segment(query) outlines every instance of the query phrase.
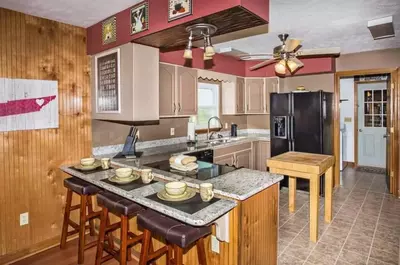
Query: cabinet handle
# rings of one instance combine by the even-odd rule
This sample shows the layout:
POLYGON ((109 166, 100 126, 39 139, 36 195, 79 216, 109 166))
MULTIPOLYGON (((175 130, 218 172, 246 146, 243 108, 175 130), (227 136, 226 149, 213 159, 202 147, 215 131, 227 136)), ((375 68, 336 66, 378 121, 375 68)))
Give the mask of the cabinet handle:
POLYGON ((249 111, 249 104, 247 104, 247 111, 249 111))
POLYGON ((174 105, 173 113, 175 114, 176 110, 176 104, 174 102, 173 106, 174 105))
POLYGON ((179 102, 178 104, 178 112, 182 111, 181 110, 181 106, 179 102))

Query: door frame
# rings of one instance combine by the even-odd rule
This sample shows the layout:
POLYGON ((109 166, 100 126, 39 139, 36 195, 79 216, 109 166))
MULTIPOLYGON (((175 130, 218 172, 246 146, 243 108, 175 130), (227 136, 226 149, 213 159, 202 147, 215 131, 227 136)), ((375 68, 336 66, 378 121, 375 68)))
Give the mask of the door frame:
POLYGON ((399 89, 400 91, 400 72, 399 68, 383 68, 381 69, 372 69, 360 70, 340 71, 335 73, 334 84, 334 140, 334 154, 335 158, 334 175, 334 184, 337 188, 340 184, 340 166, 339 168, 340 160, 340 110, 339 106, 340 102, 340 78, 360 75, 389 74, 391 75, 391 83, 396 85, 395 86, 392 91, 393 92, 391 96, 393 98, 391 108, 389 111, 393 114, 391 118, 391 124, 393 129, 391 132, 392 139, 390 148, 392 149, 392 167, 393 177, 395 181, 391 181, 391 191, 394 196, 398 197, 400 193, 399 188, 400 177, 398 167, 399 155, 398 140, 399 124, 398 120, 400 116, 399 112, 400 96, 399 89), (396 79, 396 83, 392 81, 396 79))
POLYGON ((361 84, 383 83, 386 82, 387 86, 387 89, 390 89, 390 83, 384 80, 373 80, 371 81, 354 81, 354 127, 353 125, 354 133, 353 131, 354 137, 354 168, 358 167, 358 117, 358 85, 361 84))

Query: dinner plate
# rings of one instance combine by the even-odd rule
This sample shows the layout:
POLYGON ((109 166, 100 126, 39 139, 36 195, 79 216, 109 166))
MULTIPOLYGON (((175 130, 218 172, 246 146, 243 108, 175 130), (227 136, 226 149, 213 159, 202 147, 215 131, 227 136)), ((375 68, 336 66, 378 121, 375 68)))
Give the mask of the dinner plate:
POLYGON ((122 179, 115 175, 107 179, 110 181, 114 183, 121 184, 127 184, 132 182, 140 178, 140 176, 136 175, 130 175, 132 176, 128 178, 124 178, 122 179))
POLYGON ((192 189, 188 188, 187 189, 182 195, 174 196, 172 196, 167 193, 165 189, 157 193, 157 197, 162 200, 167 201, 175 201, 175 202, 187 200, 192 198, 196 195, 196 191, 192 189))
POLYGON ((84 166, 80 164, 74 166, 74 168, 80 170, 84 171, 88 171, 96 169, 101 166, 101 162, 100 161, 96 161, 93 165, 88 166, 84 166))

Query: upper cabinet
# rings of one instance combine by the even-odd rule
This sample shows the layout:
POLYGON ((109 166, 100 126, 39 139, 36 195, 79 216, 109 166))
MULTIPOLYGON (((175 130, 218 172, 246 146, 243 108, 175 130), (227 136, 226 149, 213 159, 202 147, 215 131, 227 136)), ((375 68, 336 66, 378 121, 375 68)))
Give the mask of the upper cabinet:
POLYGON ((266 113, 270 114, 270 94, 272 93, 279 92, 279 78, 277 77, 273 77, 269 78, 265 78, 266 90, 266 113))
POLYGON ((248 78, 245 83, 246 85, 246 113, 251 114, 257 114, 264 113, 266 112, 265 105, 265 97, 266 93, 264 85, 265 83, 264 78, 248 78))
POLYGON ((143 122, 159 121, 159 79, 154 77, 159 75, 159 49, 132 43, 129 43, 96 55, 92 57, 92 115, 93 119, 99 119, 131 124, 143 122))
POLYGON ((245 114, 245 79, 240 77, 236 77, 233 82, 222 82, 222 115, 228 115, 245 114))
POLYGON ((176 65, 165 64, 161 63, 159 66, 159 79, 160 83, 159 87, 160 101, 160 106, 159 108, 161 117, 186 116, 197 115, 197 70, 189 68, 176 66, 176 65))
POLYGON ((237 102, 236 108, 237 106, 236 112, 239 114, 244 114, 245 112, 245 79, 243 78, 238 77, 237 79, 236 88, 236 104, 237 102))

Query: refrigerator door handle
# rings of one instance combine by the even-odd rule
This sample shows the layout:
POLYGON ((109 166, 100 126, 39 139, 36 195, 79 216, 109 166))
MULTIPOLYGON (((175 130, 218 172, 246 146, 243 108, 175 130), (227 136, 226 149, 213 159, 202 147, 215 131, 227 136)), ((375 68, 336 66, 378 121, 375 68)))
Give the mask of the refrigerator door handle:
POLYGON ((290 139, 293 140, 294 140, 294 116, 290 116, 290 139))

